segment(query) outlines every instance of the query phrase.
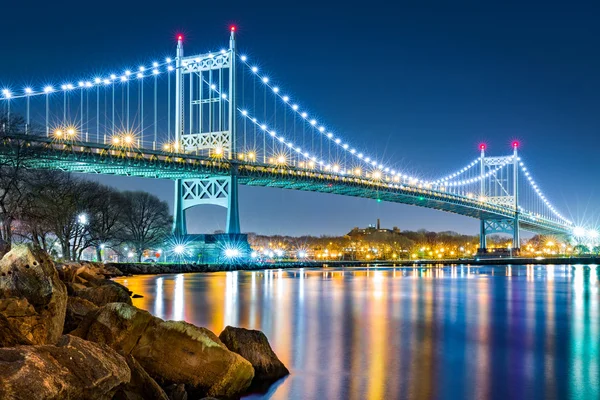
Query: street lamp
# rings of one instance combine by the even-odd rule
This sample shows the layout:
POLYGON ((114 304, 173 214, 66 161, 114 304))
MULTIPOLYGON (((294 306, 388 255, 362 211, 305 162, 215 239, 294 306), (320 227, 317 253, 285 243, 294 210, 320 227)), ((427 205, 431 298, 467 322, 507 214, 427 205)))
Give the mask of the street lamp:
POLYGON ((86 225, 88 223, 88 219, 87 215, 82 213, 83 214, 79 214, 77 218, 79 224, 86 225))
POLYGON ((51 86, 47 86, 44 88, 44 92, 46 95, 46 113, 45 117, 46 121, 46 133, 48 137, 50 133, 49 130, 49 94, 54 91, 53 87, 51 86))

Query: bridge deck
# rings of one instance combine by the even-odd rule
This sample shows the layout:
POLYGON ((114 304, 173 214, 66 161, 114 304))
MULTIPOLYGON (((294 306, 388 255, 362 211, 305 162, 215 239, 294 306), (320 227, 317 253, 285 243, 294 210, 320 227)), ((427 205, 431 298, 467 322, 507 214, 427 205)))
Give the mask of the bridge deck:
MULTIPOLYGON (((122 148, 93 143, 75 142, 58 142, 48 138, 30 135, 3 135, 0 142, 0 159, 13 160, 21 157, 29 168, 53 169, 71 172, 132 176, 159 179, 187 179, 229 175, 237 169, 240 184, 327 193, 375 199, 429 208, 458 214, 479 219, 515 218, 515 211, 509 208, 446 192, 388 181, 376 181, 360 177, 332 173, 290 166, 276 166, 259 163, 253 163, 144 149, 122 148)), ((523 212, 520 216, 520 228, 542 234, 555 233, 568 233, 570 228, 556 221, 539 218, 523 212)))

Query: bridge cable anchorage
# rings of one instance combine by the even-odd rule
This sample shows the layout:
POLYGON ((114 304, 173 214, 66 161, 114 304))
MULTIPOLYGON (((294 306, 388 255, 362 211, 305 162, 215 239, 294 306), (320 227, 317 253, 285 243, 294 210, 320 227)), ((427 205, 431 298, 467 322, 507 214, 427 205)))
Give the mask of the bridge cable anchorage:
POLYGON ((247 56, 242 55, 240 58, 243 64, 265 85, 265 89, 269 88, 273 94, 279 98, 290 110, 310 127, 321 133, 320 140, 324 137, 328 139, 329 143, 333 143, 338 148, 349 154, 363 164, 370 168, 377 168, 384 172, 388 172, 394 177, 398 176, 408 182, 426 185, 431 183, 411 176, 403 174, 380 163, 352 147, 341 139, 325 129, 325 127, 319 124, 316 119, 310 117, 307 112, 301 110, 297 103, 291 102, 290 97, 283 94, 279 86, 274 86, 269 78, 259 73, 258 67, 250 65, 247 56))

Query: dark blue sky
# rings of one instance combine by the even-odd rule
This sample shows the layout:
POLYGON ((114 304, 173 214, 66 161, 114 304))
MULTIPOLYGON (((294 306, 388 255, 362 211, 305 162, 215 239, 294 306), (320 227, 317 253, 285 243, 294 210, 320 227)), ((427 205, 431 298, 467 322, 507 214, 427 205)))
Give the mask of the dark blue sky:
MULTIPOLYGON (((38 85, 139 64, 173 53, 175 32, 185 32, 187 54, 226 46, 230 23, 238 25, 238 48, 249 56, 322 120, 358 147, 371 149, 379 157, 432 177, 458 169, 477 156, 477 145, 484 140, 492 154, 508 153, 512 139, 521 140, 523 156, 542 189, 564 215, 575 220, 598 223, 600 206, 599 153, 600 145, 600 8, 591 2, 552 4, 545 2, 481 2, 477 3, 393 2, 185 2, 61 2, 23 1, 4 6, 0 35, 1 50, 0 83, 38 85)), ((355 226, 363 226, 381 217, 384 225, 408 229, 453 230, 476 233, 477 221, 425 209, 329 195, 243 187, 240 194, 242 230, 267 233, 300 234, 342 233, 355 226)), ((188 226, 195 231, 210 231, 225 227, 224 209, 209 207, 191 210, 188 226)), ((120 188, 144 188, 172 202, 172 183, 120 178, 101 179, 120 188)))

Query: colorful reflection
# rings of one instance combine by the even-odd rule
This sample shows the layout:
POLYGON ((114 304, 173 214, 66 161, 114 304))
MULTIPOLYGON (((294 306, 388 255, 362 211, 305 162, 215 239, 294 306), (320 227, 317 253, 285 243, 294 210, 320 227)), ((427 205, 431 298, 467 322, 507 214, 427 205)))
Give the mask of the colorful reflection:
POLYGON ((227 324, 265 331, 277 354, 292 372, 291 376, 271 388, 269 393, 252 395, 247 399, 388 399, 523 398, 534 399, 557 398, 600 398, 600 298, 598 288, 598 265, 546 266, 472 267, 460 265, 432 268, 319 268, 128 277, 117 280, 144 297, 134 299, 134 304, 164 319, 184 320, 210 329, 218 335, 227 324))

